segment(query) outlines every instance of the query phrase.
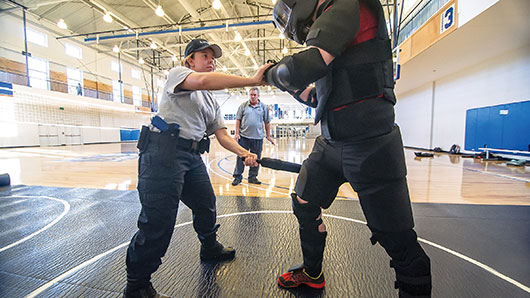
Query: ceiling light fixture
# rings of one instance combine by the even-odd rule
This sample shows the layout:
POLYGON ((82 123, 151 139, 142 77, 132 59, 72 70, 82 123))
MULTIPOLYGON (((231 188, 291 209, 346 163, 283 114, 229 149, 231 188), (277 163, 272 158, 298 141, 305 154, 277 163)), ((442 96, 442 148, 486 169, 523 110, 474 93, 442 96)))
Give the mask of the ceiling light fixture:
POLYGON ((236 42, 240 42, 242 39, 242 38, 239 32, 235 31, 235 35, 234 39, 236 42))
POLYGON ((254 63, 253 69, 256 70, 258 69, 258 66, 255 64, 254 63))
POLYGON ((104 21, 108 23, 111 23, 113 19, 112 18, 112 17, 109 12, 106 12, 104 16, 103 17, 104 21))
POLYGON ((226 72, 228 70, 226 66, 223 66, 222 69, 222 71, 226 72))
POLYGON ((244 53, 246 57, 247 56, 251 56, 249 55, 251 54, 249 49, 246 49, 244 53))
POLYGON ((284 54, 287 54, 288 53, 288 49, 285 47, 284 47, 281 52, 284 54))
POLYGON ((281 39, 285 39, 285 36, 283 32, 280 32, 279 37, 281 39))
POLYGON ((168 70, 164 70, 163 72, 165 76, 166 74, 166 77, 169 73, 169 71, 168 70))
POLYGON ((120 52, 120 50, 118 46, 116 45, 114 45, 113 50, 112 48, 113 52, 118 53, 120 52))
POLYGON ((158 5, 155 11, 155 14, 160 17, 163 17, 164 15, 164 11, 161 6, 162 5, 158 5))
POLYGON ((221 4, 220 0, 214 0, 212 3, 212 7, 216 10, 222 9, 221 8, 222 4, 221 4))
POLYGON ((173 55, 172 57, 172 61, 175 62, 177 61, 177 59, 176 55, 173 55))
POLYGON ((67 29, 67 25, 64 21, 64 19, 60 19, 57 23, 57 26, 62 29, 67 29))
POLYGON ((153 40, 151 44, 150 43, 150 48, 155 49, 157 48, 157 46, 155 42, 153 40))
POLYGON ((272 4, 276 4, 277 0, 272 0, 272 4))
POLYGON ((139 64, 144 64, 145 63, 143 58, 141 56, 138 60, 139 64))

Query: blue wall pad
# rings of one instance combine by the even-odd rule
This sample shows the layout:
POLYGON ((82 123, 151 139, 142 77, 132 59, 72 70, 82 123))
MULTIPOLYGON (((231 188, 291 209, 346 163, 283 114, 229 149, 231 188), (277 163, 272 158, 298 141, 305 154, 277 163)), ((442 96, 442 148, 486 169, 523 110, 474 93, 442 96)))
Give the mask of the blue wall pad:
POLYGON ((477 108, 467 110, 466 115, 465 142, 465 150, 479 151, 478 148, 485 147, 511 150, 528 151, 530 143, 530 100, 521 102, 477 108))
POLYGON ((123 141, 136 141, 139 139, 140 131, 139 129, 120 129, 120 140, 123 141))

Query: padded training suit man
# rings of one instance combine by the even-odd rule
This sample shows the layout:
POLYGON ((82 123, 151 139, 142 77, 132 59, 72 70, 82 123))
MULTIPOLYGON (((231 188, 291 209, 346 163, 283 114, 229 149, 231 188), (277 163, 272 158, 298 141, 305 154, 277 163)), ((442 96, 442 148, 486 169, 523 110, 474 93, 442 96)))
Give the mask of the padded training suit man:
POLYGON ((298 101, 316 108, 315 123, 321 122, 322 134, 316 139, 312 152, 303 164, 292 197, 293 211, 298 220, 303 258, 303 264, 290 270, 278 278, 279 285, 288 288, 304 284, 314 288, 321 288, 325 285, 322 263, 327 232, 321 218, 321 208, 327 209, 335 199, 339 186, 348 181, 358 194, 361 206, 372 234, 372 244, 379 242, 391 258, 391 264, 396 274, 396 284, 400 297, 430 297, 431 287, 430 259, 417 241, 406 179, 406 169, 402 141, 399 129, 394 123, 394 106, 396 102, 392 73, 391 48, 380 0, 281 0, 276 3, 273 13, 275 25, 289 38, 300 44, 306 43, 309 49, 285 57, 265 73, 267 82, 293 95, 298 101), (315 87, 307 87, 315 81, 315 87))

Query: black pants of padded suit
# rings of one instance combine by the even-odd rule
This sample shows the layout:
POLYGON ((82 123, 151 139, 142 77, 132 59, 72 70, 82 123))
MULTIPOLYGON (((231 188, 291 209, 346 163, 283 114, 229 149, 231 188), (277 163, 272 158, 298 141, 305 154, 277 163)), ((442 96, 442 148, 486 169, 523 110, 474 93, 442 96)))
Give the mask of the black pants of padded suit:
MULTIPOLYGON (((307 271, 317 275, 321 270, 326 234, 318 232, 318 223, 316 219, 320 213, 322 208, 327 209, 336 197, 339 188, 343 183, 348 182, 358 194, 360 203, 368 225, 373 234, 379 237, 402 232, 411 233, 414 225, 411 206, 406 178, 406 168, 403 147, 399 127, 394 126, 391 132, 383 135, 359 141, 343 142, 332 142, 320 136, 316 139, 311 153, 308 158, 304 161, 294 189, 296 195, 309 203, 301 205, 293 194, 293 208, 300 225, 300 235, 304 261, 307 271)), ((394 245, 393 250, 406 250, 407 246, 419 246, 416 237, 407 237, 409 243, 394 245)), ((403 251, 397 251, 392 257, 408 254, 403 251)), ((390 241, 378 241, 383 245, 390 241)), ((400 237, 392 237, 400 242, 400 237)))

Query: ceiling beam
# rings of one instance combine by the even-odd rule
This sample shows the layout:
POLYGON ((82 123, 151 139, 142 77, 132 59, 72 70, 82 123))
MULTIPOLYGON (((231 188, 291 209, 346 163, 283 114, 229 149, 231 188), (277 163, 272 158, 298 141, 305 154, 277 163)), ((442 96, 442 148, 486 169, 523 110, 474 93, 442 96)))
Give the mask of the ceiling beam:
MULTIPOLYGON (((82 1, 88 5, 92 7, 96 7, 99 8, 101 13, 109 12, 117 22, 118 22, 123 26, 125 26, 129 28, 138 27, 139 27, 139 25, 133 21, 122 14, 113 9, 98 2, 93 0, 80 0, 82 1)), ((165 48, 162 41, 159 40, 153 37, 153 41, 157 41, 160 47, 174 55, 175 55, 175 53, 169 49, 165 48)))
MULTIPOLYGON (((179 0, 179 2, 184 8, 191 16, 192 18, 196 20, 200 19, 199 15, 190 3, 189 4, 187 0, 179 0)), ((229 60, 237 67, 244 76, 248 76, 248 73, 234 57, 230 55, 228 55, 229 60)), ((221 40, 216 33, 209 33, 207 34, 214 43, 220 43, 221 40)), ((228 50, 225 45, 224 48, 226 52, 228 50)))

